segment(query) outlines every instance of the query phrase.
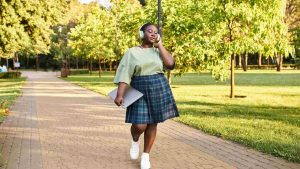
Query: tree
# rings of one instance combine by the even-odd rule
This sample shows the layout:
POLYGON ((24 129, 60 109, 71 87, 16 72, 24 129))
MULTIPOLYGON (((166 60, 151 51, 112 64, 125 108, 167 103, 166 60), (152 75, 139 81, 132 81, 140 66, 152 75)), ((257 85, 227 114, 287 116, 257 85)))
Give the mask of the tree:
POLYGON ((27 33, 26 35, 25 29, 20 20, 20 18, 17 11, 14 7, 15 2, 13 1, 8 2, 6 1, 1 0, 0 9, 1 7, 0 16, 0 35, 1 33, 0 40, 0 56, 6 58, 10 58, 14 57, 14 53, 26 47, 29 43, 29 37, 27 33))
MULTIPOLYGON (((1 50, 0 54, 12 57, 15 52, 21 51, 37 55, 41 53, 47 53, 49 50, 50 38, 51 32, 52 34, 51 26, 57 23, 61 17, 65 10, 66 2, 65 0, 50 0, 46 1, 24 0, 15 0, 13 1, 1 1, 1 26, 0 30, 2 35, 0 40, 1 50)), ((37 63, 36 67, 38 68, 38 56, 37 58, 37 63)))
POLYGON ((299 28, 300 24, 300 0, 287 0, 286 3, 285 16, 284 20, 285 22, 288 26, 289 31, 291 32, 295 31, 299 28))
MULTIPOLYGON (((105 7, 100 7, 96 4, 91 4, 90 13, 87 14, 74 29, 71 30, 70 36, 71 40, 70 45, 74 51, 74 55, 83 55, 89 58, 93 59, 97 59, 100 66, 100 62, 111 62, 120 59, 123 53, 130 47, 137 45, 138 28, 141 24, 142 20, 142 8, 138 1, 132 0, 117 2, 119 1, 113 1, 113 6, 109 9, 103 8, 105 7)), ((99 66, 99 71, 101 68, 99 66)))
MULTIPOLYGON (((169 0, 163 2, 163 21, 165 44, 168 49, 173 53, 177 64, 176 68, 179 69, 179 73, 183 73, 191 69, 198 71, 205 70, 210 70, 216 79, 225 80, 228 76, 228 70, 231 66, 231 92, 230 96, 234 98, 234 68, 236 55, 252 53, 260 53, 264 56, 272 56, 276 53, 285 51, 288 47, 285 42, 286 35, 285 32, 285 26, 282 22, 282 11, 283 1, 260 0, 252 1, 240 0, 232 1, 224 0, 204 1, 188 0, 184 2, 177 0, 169 0), (274 36, 274 31, 278 33, 274 36)), ((145 13, 148 14, 148 18, 155 20, 156 12, 155 4, 147 4, 145 13)))
POLYGON ((114 51, 117 58, 118 61, 125 52, 125 50, 126 50, 130 47, 138 45, 139 39, 138 35, 139 29, 141 25, 147 22, 146 20, 146 16, 141 5, 140 4, 137 0, 124 0, 122 1, 114 0, 112 1, 113 5, 111 11, 113 16, 113 20, 115 25, 114 35, 115 33, 115 39, 114 39, 116 43, 114 51))

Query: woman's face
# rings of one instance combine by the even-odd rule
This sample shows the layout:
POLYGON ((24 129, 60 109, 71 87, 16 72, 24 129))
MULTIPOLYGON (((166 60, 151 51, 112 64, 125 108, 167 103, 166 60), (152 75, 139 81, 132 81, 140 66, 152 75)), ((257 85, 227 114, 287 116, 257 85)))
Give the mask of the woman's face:
POLYGON ((158 30, 157 30, 156 26, 152 25, 148 25, 150 26, 147 26, 144 32, 144 37, 143 41, 149 43, 154 44, 152 43, 156 43, 158 34, 158 30))

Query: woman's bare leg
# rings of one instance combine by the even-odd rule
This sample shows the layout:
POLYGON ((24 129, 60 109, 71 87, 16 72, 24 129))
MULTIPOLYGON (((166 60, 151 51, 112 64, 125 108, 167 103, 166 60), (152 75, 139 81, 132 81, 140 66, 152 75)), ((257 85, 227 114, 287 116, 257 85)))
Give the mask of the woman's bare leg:
POLYGON ((149 153, 154 142, 156 137, 157 129, 157 123, 153 124, 148 124, 145 131, 144 136, 144 151, 145 153, 149 153))
POLYGON ((139 139, 140 135, 144 132, 145 132, 146 128, 147 128, 147 124, 132 124, 131 129, 131 133, 133 140, 133 141, 137 142, 139 139))

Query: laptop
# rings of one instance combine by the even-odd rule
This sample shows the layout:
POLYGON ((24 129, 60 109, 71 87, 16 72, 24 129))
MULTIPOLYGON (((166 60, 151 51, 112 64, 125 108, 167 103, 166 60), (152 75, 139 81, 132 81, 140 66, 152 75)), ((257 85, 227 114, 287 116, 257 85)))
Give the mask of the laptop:
MULTIPOLYGON (((124 97, 123 104, 121 106, 122 108, 126 108, 132 104, 143 96, 143 93, 142 93, 135 89, 129 86, 125 92, 124 97)), ((114 100, 115 100, 115 99, 117 95, 117 93, 118 87, 112 90, 112 91, 108 93, 108 96, 112 97, 110 98, 114 100)))

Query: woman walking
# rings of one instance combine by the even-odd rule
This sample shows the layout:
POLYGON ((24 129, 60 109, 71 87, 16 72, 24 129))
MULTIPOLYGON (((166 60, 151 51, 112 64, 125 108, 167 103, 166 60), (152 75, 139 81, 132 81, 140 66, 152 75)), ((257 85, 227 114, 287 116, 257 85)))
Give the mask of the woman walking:
POLYGON ((148 169, 151 167, 149 155, 150 151, 155 139, 157 130, 157 124, 171 118, 179 116, 178 110, 169 85, 163 73, 163 67, 170 69, 174 69, 175 63, 173 57, 164 47, 157 32, 157 28, 154 24, 146 23, 140 29, 140 36, 142 40, 142 44, 140 46, 129 48, 120 61, 114 81, 114 83, 118 84, 118 89, 117 96, 114 101, 116 105, 120 106, 123 102, 124 93, 129 85, 144 94, 143 97, 138 100, 128 107, 126 111, 126 123, 131 123, 131 129, 132 141, 130 151, 130 156, 133 160, 138 159, 139 153, 139 138, 142 133, 144 133, 144 150, 141 156, 141 169, 148 169))

